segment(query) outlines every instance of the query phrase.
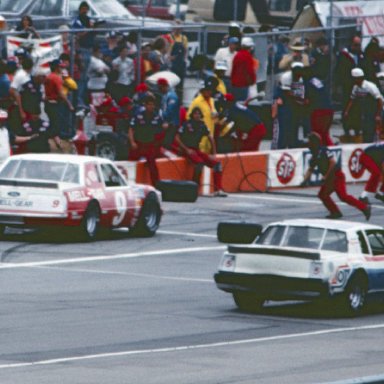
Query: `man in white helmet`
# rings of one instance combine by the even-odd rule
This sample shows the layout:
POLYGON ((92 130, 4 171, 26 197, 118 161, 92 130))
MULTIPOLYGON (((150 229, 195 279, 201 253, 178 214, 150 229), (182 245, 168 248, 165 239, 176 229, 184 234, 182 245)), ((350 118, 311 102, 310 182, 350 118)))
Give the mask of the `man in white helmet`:
POLYGON ((241 43, 241 48, 234 57, 232 65, 231 78, 232 92, 234 96, 236 101, 246 101, 248 97, 249 86, 256 84, 256 61, 253 56, 254 42, 252 38, 247 36, 242 38, 241 43))
POLYGON ((350 115, 351 108, 358 108, 359 112, 360 124, 358 124, 359 129, 362 134, 364 143, 370 143, 374 142, 376 138, 380 136, 382 128, 382 119, 383 97, 377 86, 372 82, 365 80, 365 76, 363 70, 360 68, 353 68, 351 71, 351 75, 354 81, 354 86, 353 86, 349 101, 344 112, 344 117, 346 121, 350 115))

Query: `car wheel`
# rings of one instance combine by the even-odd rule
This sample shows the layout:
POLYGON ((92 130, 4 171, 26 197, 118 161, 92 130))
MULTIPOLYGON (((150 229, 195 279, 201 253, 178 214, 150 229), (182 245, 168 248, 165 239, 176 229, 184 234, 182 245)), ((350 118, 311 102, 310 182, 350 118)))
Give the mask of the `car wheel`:
POLYGON ((348 284, 344 293, 343 298, 343 308, 348 315, 355 316, 361 314, 366 303, 367 287, 367 283, 365 279, 361 275, 353 276, 348 284))
POLYGON ((154 236, 159 226, 161 215, 160 203, 157 197, 154 193, 150 193, 145 200, 143 206, 141 210, 140 216, 136 224, 131 231, 135 236, 148 237, 154 236))
POLYGON ((265 301, 264 299, 260 297, 253 293, 247 292, 235 292, 234 291, 233 296, 235 303, 239 309, 244 311, 251 312, 259 312, 262 308, 265 301))
POLYGON ((99 231, 100 215, 100 209, 96 203, 90 203, 84 215, 81 226, 82 228, 82 234, 84 239, 90 241, 94 240, 97 236, 99 231))
POLYGON ((96 148, 95 152, 96 156, 108 159, 114 162, 117 158, 117 150, 116 145, 112 141, 108 140, 105 140, 107 139, 96 142, 96 148))

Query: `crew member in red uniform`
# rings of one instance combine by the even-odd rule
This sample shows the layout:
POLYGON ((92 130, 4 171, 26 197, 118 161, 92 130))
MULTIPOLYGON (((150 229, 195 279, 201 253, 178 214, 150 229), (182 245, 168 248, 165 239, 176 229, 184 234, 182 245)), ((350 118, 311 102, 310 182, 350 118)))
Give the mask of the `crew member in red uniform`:
POLYGON ((359 199, 369 203, 369 197, 374 195, 376 199, 380 200, 384 203, 384 182, 382 182, 379 192, 377 192, 378 187, 381 179, 384 175, 384 143, 379 143, 372 145, 368 146, 360 157, 360 164, 371 174, 359 199))
POLYGON ((343 217, 341 212, 331 197, 332 192, 336 192, 339 198, 346 203, 362 211, 368 221, 371 214, 371 206, 365 202, 359 200, 348 194, 346 188, 346 182, 345 175, 337 164, 328 150, 327 147, 322 147, 321 144, 322 140, 319 134, 312 132, 308 137, 308 145, 312 155, 310 162, 310 166, 305 175, 302 185, 306 184, 316 167, 323 176, 324 182, 320 189, 318 196, 330 213, 326 218, 337 219, 343 217))
POLYGON ((197 106, 191 111, 190 118, 179 129, 176 135, 176 142, 179 146, 184 156, 195 165, 193 180, 199 185, 202 171, 204 165, 213 169, 214 187, 214 196, 221 197, 226 197, 227 195, 222 188, 222 165, 216 158, 215 154, 216 154, 215 142, 207 127, 202 120, 203 115, 201 111, 197 106), (206 136, 207 136, 212 148, 212 156, 199 150, 199 146, 201 139, 206 136))
POLYGON ((156 162, 156 158, 160 157, 160 148, 165 135, 165 131, 168 127, 168 125, 163 119, 158 110, 156 110, 156 99, 152 94, 146 96, 144 102, 144 106, 138 109, 131 120, 128 135, 130 147, 129 156, 129 160, 139 160, 142 156, 147 160, 152 184, 155 186, 159 180, 159 174, 156 162))

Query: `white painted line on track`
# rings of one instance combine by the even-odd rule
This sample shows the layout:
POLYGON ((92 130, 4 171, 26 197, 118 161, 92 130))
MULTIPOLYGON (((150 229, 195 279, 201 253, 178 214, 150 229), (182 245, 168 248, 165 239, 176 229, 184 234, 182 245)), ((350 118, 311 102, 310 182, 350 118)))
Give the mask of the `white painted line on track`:
POLYGON ((202 234, 189 232, 183 232, 171 231, 163 230, 159 230, 156 232, 160 234, 173 235, 185 236, 200 237, 213 238, 217 238, 217 235, 202 234))
POLYGON ((49 269, 63 271, 82 273, 96 274, 115 275, 150 278, 159 279, 178 281, 197 282, 210 283, 214 283, 214 279, 207 279, 182 277, 166 276, 150 274, 138 273, 133 273, 116 271, 96 270, 92 269, 70 268, 66 268, 51 266, 38 266, 35 268, 49 269))
POLYGON ((358 332, 367 330, 384 329, 384 324, 376 324, 357 327, 352 327, 336 328, 316 331, 266 337, 212 343, 192 345, 187 345, 176 347, 136 350, 115 352, 85 355, 81 356, 66 357, 54 359, 41 360, 32 362, 13 363, 5 364, 0 364, 0 370, 9 369, 24 368, 22 367, 51 365, 79 361, 121 357, 165 353, 195 350, 213 348, 228 347, 238 345, 265 343, 273 341, 318 336, 339 333, 343 333, 358 332))
POLYGON ((103 255, 87 257, 80 257, 76 258, 42 261, 19 263, 0 263, 0 269, 20 268, 41 266, 58 265, 78 263, 101 261, 108 261, 120 259, 138 258, 139 257, 153 256, 170 255, 175 254, 200 252, 211 251, 224 250, 228 247, 220 245, 222 246, 212 246, 202 247, 188 248, 184 248, 161 250, 156 250, 144 252, 129 253, 125 254, 111 255, 103 255))

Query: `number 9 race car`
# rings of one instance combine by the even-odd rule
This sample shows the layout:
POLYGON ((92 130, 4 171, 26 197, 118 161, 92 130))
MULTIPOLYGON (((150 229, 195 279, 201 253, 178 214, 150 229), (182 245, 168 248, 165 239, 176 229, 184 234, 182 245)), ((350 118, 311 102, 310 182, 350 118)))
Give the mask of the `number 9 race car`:
POLYGON ((35 154, 24 154, 9 157, 0 168, 0 232, 4 232, 6 226, 31 228, 61 226, 76 228, 76 232, 89 241, 95 239, 101 227, 109 228, 128 227, 131 233, 141 236, 153 236, 158 229, 162 213, 160 192, 151 186, 138 184, 128 185, 119 170, 110 160, 101 158, 75 155, 35 154))

